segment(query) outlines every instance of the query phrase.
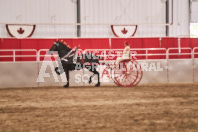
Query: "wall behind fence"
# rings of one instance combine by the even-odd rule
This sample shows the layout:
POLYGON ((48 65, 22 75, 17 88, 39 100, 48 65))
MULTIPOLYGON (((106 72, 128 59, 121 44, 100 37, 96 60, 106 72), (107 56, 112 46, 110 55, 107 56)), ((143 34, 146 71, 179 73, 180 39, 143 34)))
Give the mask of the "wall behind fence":
MULTIPOLYGON (((81 23, 109 23, 101 26, 97 25, 82 25, 81 30, 81 37, 114 37, 109 24, 133 24, 144 23, 145 25, 139 25, 136 36, 147 37, 162 36, 166 36, 166 26, 156 26, 155 23, 159 23, 163 24, 172 22, 172 7, 171 3, 172 0, 168 0, 170 4, 169 7, 169 22, 166 22, 166 0, 80 0, 81 4, 80 8, 81 15, 80 19, 81 23), (148 24, 154 24, 152 25, 147 25, 148 24)), ((5 23, 0 26, 0 37, 10 37, 6 31, 5 24, 8 23, 37 23, 35 32, 32 37, 34 38, 63 37, 77 37, 77 29, 75 25, 58 25, 58 23, 73 23, 73 24, 77 22, 77 4, 76 0, 4 0, 0 0, 0 23, 5 23), (38 25, 42 23, 46 23, 46 25, 38 25)), ((189 36, 189 23, 190 19, 189 14, 189 0, 173 0, 173 25, 171 25, 168 31, 169 36, 189 36)))

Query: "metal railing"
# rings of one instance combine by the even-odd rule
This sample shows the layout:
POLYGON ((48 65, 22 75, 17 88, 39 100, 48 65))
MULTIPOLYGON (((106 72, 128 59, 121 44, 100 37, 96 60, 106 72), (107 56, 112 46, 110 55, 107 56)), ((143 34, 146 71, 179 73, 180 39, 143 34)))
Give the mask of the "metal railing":
MULTIPOLYGON (((142 57, 146 57, 146 61, 148 58, 148 56, 166 56, 166 49, 164 48, 133 48, 135 49, 131 49, 130 52, 131 56, 133 57, 137 56, 142 57), (149 53, 149 51, 164 51, 164 53, 157 53, 153 54, 149 53), (136 50, 137 51, 142 51, 146 53, 144 54, 137 54, 136 50)), ((123 49, 88 49, 84 50, 84 53, 88 52, 92 52, 93 51, 94 53, 101 52, 104 54, 102 55, 99 56, 103 56, 105 61, 106 59, 107 61, 107 57, 110 56, 120 57, 122 52, 123 52, 123 49), (108 54, 109 53, 111 54, 108 54), (112 54, 113 53, 115 54, 112 54)))
POLYGON ((198 47, 194 47, 196 48, 193 48, 193 58, 195 58, 195 55, 198 55, 198 47), (196 50, 197 50, 197 51, 196 52, 196 50))
MULTIPOLYGON (((51 57, 52 55, 46 53, 47 51, 48 53, 49 49, 40 49, 37 54, 37 61, 40 61, 40 58, 43 57, 51 57), (45 54, 46 55, 41 55, 41 52, 45 52, 45 54)), ((57 55, 53 54, 54 58, 55 57, 59 56, 56 54, 57 55)))
POLYGON ((1 48, 0 53, 3 52, 12 52, 12 55, 0 55, 0 58, 13 58, 13 62, 16 62, 16 58, 21 57, 33 57, 37 58, 37 50, 35 49, 8 49, 2 50, 1 48), (27 52, 35 52, 35 54, 29 55, 18 55, 15 53, 20 52, 22 53, 27 52))
MULTIPOLYGON (((163 56, 163 59, 171 59, 170 56, 191 56, 186 58, 190 58, 192 59, 196 58, 196 55, 198 55, 198 47, 196 47, 192 49, 188 47, 184 47, 186 48, 170 48, 166 50, 165 48, 135 48, 130 50, 132 56, 145 57, 146 60, 148 60, 150 56, 163 56), (157 52, 159 52, 157 53, 148 53, 152 51, 157 52), (144 53, 141 53, 135 54, 135 52, 140 52, 140 51, 144 53), (176 51, 175 53, 171 53, 171 51, 176 51), (163 53, 159 53, 160 52, 164 52, 163 53), (188 52, 183 52, 186 51, 188 52)), ((0 59, 3 58, 13 58, 13 62, 17 62, 16 58, 24 57, 25 58, 30 58, 35 57, 36 62, 37 61, 41 61, 41 57, 58 57, 58 55, 56 54, 54 54, 50 55, 45 53, 49 50, 47 49, 41 49, 38 51, 35 49, 4 49, 6 50, 1 49, 0 52, 0 59), (2 55, 3 52, 10 52, 13 54, 8 54, 8 55, 4 53, 6 55, 2 55), (25 54, 27 55, 23 54, 26 52, 32 52, 32 54, 25 54), (22 55, 18 55, 17 52, 20 52, 21 54, 22 55), (41 53, 44 52, 43 54, 41 53)), ((123 49, 87 49, 83 51, 84 50, 80 49, 79 50, 81 53, 92 52, 96 53, 96 55, 105 57, 104 58, 104 60, 108 60, 108 56, 117 57, 121 56, 123 49)), ((180 57, 179 57, 176 58, 180 59, 180 57)), ((185 57, 181 57, 182 58, 184 58, 185 57)))
POLYGON ((172 56, 179 56, 190 55, 192 59, 193 57, 194 59, 193 55, 192 48, 188 47, 183 47, 185 48, 171 48, 167 49, 166 55, 166 59, 169 59, 170 54, 172 56), (183 53, 181 52, 185 50, 190 50, 190 52, 188 53, 183 53), (178 50, 178 53, 170 53, 170 51, 176 51, 174 50, 178 50))

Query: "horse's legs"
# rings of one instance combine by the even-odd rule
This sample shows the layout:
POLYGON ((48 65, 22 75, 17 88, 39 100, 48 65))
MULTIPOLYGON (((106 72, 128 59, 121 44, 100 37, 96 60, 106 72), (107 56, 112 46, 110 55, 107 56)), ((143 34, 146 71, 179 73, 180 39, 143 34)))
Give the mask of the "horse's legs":
POLYGON ((98 71, 94 68, 90 68, 92 69, 89 69, 89 71, 94 73, 91 77, 90 75, 89 82, 90 84, 92 82, 92 78, 96 75, 98 75, 98 82, 95 86, 97 87, 100 86, 100 75, 98 71))
POLYGON ((55 69, 55 72, 59 75, 60 75, 60 71, 59 73, 58 68, 57 66, 55 69))
MULTIPOLYGON (((92 83, 92 79, 95 75, 95 73, 91 76, 90 76, 89 80, 89 84, 92 83)), ((91 70, 91 72, 92 72, 92 71, 91 70)))
POLYGON ((67 68, 65 71, 67 80, 67 84, 63 86, 66 88, 69 87, 69 70, 67 68))
POLYGON ((98 76, 98 83, 94 86, 99 87, 100 85, 100 75, 98 71, 96 71, 95 67, 94 69, 94 74, 97 74, 98 76))

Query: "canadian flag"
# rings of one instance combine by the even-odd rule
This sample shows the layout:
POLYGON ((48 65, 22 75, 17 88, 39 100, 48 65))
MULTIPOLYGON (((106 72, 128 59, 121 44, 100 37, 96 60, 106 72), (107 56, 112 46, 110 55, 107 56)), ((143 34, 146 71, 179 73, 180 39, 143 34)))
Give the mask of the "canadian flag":
POLYGON ((6 24, 6 28, 8 33, 11 37, 20 38, 24 38, 31 37, 33 34, 36 26, 34 25, 27 25, 13 24, 6 24))
POLYGON ((123 26, 125 25, 121 26, 115 25, 111 25, 111 27, 113 34, 117 37, 127 38, 132 37, 134 36, 137 30, 137 25, 129 25, 123 26))

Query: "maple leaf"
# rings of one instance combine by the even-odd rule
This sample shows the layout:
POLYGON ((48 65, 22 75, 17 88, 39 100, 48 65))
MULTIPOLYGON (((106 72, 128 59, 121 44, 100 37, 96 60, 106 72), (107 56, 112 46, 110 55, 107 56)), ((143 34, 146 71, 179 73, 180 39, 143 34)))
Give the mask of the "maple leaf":
POLYGON ((124 28, 124 29, 120 31, 124 34, 125 34, 129 31, 124 28))
POLYGON ((16 31, 20 34, 23 34, 24 32, 24 31, 21 27, 16 31))

